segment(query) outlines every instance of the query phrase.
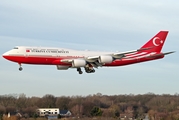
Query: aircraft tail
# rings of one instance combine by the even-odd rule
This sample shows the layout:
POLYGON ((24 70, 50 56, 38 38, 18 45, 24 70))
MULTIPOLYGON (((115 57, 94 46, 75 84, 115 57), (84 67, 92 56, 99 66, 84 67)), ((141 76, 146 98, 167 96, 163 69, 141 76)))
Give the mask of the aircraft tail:
POLYGON ((161 31, 158 33, 153 37, 145 44, 139 49, 142 49, 151 48, 143 51, 150 52, 156 52, 160 53, 163 46, 165 42, 168 32, 169 31, 161 31))

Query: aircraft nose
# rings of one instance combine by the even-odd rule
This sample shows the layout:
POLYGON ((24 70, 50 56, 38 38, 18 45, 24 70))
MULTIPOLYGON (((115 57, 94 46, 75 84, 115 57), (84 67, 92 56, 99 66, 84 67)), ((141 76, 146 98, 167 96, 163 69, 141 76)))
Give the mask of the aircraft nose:
POLYGON ((9 52, 6 52, 2 55, 5 59, 6 57, 7 56, 9 55, 9 52))

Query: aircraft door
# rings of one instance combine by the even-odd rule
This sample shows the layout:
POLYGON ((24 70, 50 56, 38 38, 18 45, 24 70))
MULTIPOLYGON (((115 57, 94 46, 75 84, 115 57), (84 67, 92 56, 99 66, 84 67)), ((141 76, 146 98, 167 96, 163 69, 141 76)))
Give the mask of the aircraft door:
POLYGON ((22 51, 24 51, 24 55, 27 59, 28 58, 30 50, 31 49, 27 49, 27 48, 22 51))

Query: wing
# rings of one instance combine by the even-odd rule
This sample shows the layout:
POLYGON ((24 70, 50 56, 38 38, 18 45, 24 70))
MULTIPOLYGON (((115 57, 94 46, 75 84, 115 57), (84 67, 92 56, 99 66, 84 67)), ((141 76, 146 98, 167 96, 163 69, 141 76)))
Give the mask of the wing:
POLYGON ((89 56, 84 58, 80 58, 66 59, 61 60, 61 62, 67 63, 71 63, 72 65, 72 67, 85 67, 85 65, 91 66, 96 68, 101 67, 105 64, 110 63, 117 59, 123 59, 121 58, 126 57, 126 53, 127 54, 133 53, 146 50, 153 48, 151 47, 147 48, 145 48, 134 50, 123 52, 119 52, 110 54, 95 56, 89 56))

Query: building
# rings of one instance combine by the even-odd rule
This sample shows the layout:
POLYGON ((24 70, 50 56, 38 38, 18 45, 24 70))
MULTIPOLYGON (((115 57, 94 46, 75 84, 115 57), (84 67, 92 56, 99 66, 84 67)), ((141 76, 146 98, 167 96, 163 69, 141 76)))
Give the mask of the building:
POLYGON ((46 117, 50 116, 51 117, 55 117, 55 118, 59 115, 62 117, 69 117, 73 114, 68 110, 59 110, 59 108, 39 108, 38 110, 37 108, 38 115, 41 117, 46 117))
POLYGON ((2 119, 5 120, 19 120, 22 116, 22 114, 18 112, 10 112, 7 114, 3 114, 2 119))
POLYGON ((38 114, 40 117, 49 116, 57 116, 61 113, 60 112, 59 108, 40 108, 38 109, 37 110, 38 114))
POLYGON ((133 116, 134 117, 132 113, 124 113, 120 114, 120 119, 123 120, 133 120, 133 116))
POLYGON ((69 117, 73 114, 68 110, 60 110, 60 116, 65 117, 69 117))

